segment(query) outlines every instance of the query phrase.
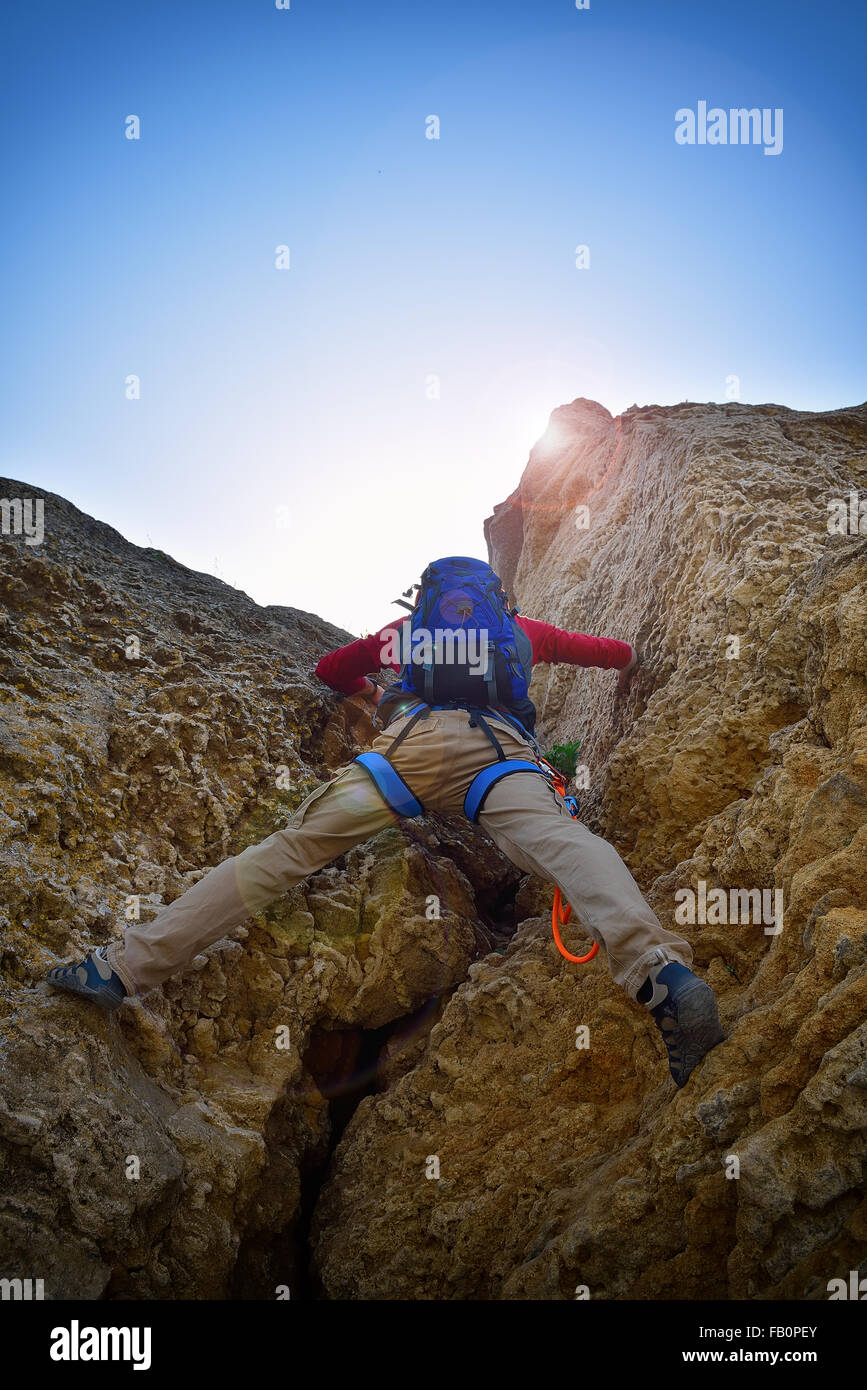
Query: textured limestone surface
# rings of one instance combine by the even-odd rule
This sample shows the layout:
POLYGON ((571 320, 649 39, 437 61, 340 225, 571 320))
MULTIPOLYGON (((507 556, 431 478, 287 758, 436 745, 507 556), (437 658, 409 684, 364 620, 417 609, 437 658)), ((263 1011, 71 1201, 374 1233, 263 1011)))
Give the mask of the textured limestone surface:
POLYGON ((60 498, 13 480, 0 480, 0 496, 45 498, 45 540, 38 548, 11 533, 0 540, 2 655, 0 710, 0 1277, 43 1278, 47 1297, 197 1298, 272 1297, 278 1285, 299 1290, 299 1237, 306 1221, 304 1187, 327 1155, 335 1102, 359 1077, 363 1039, 399 1019, 382 1074, 397 1075, 407 1066, 443 995, 464 978, 470 961, 496 944, 496 898, 520 877, 479 834, 456 836, 430 819, 387 830, 291 891, 199 959, 193 968, 110 1018, 41 984, 46 970, 120 934, 131 911, 147 921, 212 865, 278 829, 313 786, 369 744, 374 728, 359 702, 336 698, 312 673, 319 656, 353 636, 292 608, 260 608, 244 595, 153 550, 141 550, 60 498), (442 902, 440 919, 429 920, 425 904, 432 893, 442 902))
POLYGON ((276 1286, 333 1299, 574 1299, 819 1298, 867 1257, 867 1208, 863 1180, 867 1103, 867 670, 867 536, 828 533, 829 502, 867 494, 867 406, 816 415, 740 404, 635 408, 616 418, 584 399, 556 411, 516 490, 485 523, 490 559, 529 616, 634 642, 643 661, 627 695, 616 697, 613 673, 540 665, 532 683, 544 745, 580 739, 582 818, 616 843, 662 920, 673 925, 681 891, 782 894, 781 924, 716 915, 679 927, 718 994, 727 1037, 677 1092, 649 1016, 611 983, 603 952, 586 967, 565 963, 550 940, 551 886, 516 873, 480 832, 432 816, 383 831, 214 946, 195 968, 107 1021, 39 984, 46 967, 120 933, 131 897, 149 917, 211 865, 281 825, 312 785, 368 745, 374 731, 363 708, 332 696, 311 674, 321 652, 350 637, 309 613, 258 606, 221 583, 133 545, 62 500, 3 480, 0 496, 46 496, 45 545, 0 539, 3 669, 0 691, 0 983, 0 1276, 44 1277, 52 1297, 273 1297, 276 1286), (444 904, 440 921, 425 914, 431 893, 444 904), (139 636, 139 660, 124 656, 128 636, 139 636))
POLYGON ((645 1012, 612 985, 602 954, 586 967, 563 962, 548 937, 550 890, 532 879, 517 894, 519 929, 505 954, 476 961, 429 1034, 419 1063, 383 1094, 365 1097, 341 1139, 314 1221, 315 1260, 330 1296, 499 1299, 620 1298, 827 1298, 827 1281, 862 1265, 867 1255, 867 1211, 863 1179, 867 1109, 867 688, 867 534, 829 534, 830 503, 867 497, 867 407, 815 414, 740 404, 634 408, 616 419, 595 402, 580 400, 555 412, 516 489, 485 524, 490 559, 525 613, 563 627, 630 640, 643 662, 627 696, 616 698, 612 673, 537 666, 532 689, 546 741, 578 740, 588 786, 579 792, 583 818, 617 844, 662 920, 672 926, 680 889, 726 889, 727 921, 717 907, 681 930, 694 944, 696 967, 717 990, 727 1036, 678 1093, 667 1076, 661 1043, 645 1012), (732 890, 782 893, 782 924, 743 912, 732 890), (438 1158, 439 1179, 426 1177, 430 1157, 438 1158))

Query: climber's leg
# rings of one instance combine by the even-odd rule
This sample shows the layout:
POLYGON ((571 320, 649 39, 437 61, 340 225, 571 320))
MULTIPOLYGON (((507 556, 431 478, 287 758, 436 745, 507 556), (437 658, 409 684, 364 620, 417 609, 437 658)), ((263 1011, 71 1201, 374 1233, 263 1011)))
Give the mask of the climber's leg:
MULTIPOLYGON (((577 821, 541 773, 529 771, 507 775, 489 789, 478 822, 510 859, 522 868, 555 882, 582 922, 606 950, 612 976, 634 999, 655 964, 678 961, 688 966, 693 956, 689 942, 664 928, 642 896, 627 867, 612 846, 577 821)), ((437 767, 438 787, 425 803, 444 814, 464 817, 464 795, 478 772, 497 761, 496 752, 481 726, 472 726, 465 711, 439 711, 439 734, 419 735, 415 762, 437 767)), ((489 722, 506 758, 536 760, 533 748, 517 731, 491 713, 489 722)), ((415 763, 406 775, 413 787, 418 773, 415 763)), ((414 730, 406 741, 409 745, 416 736, 414 730)))
MULTIPOLYGON (((531 771, 510 774, 490 788, 479 815, 481 825, 516 865, 555 881, 582 921, 606 949, 612 978, 648 1009, 659 1028, 668 1053, 671 1075, 681 1087, 703 1056, 723 1038, 712 989, 687 968, 693 956, 688 942, 663 927, 641 894, 628 869, 614 848, 571 816, 565 804, 541 774, 531 771)), ((440 711, 426 733, 424 720, 395 753, 395 764, 421 796, 430 810, 463 817, 467 790, 480 770, 496 760, 496 752, 479 724, 471 725, 465 711, 440 711)), ((492 715, 491 720, 505 757, 534 760, 532 748, 515 730, 492 715)))
POLYGON ((555 882, 581 922, 606 950, 611 975, 634 999, 655 963, 677 961, 689 966, 693 950, 685 940, 664 928, 645 900, 617 850, 570 815, 567 806, 540 774, 516 773, 501 780, 489 792, 480 815, 480 824, 507 856, 521 867, 555 882))
POLYGON ((193 957, 256 911, 333 860, 397 820, 365 772, 359 765, 352 763, 314 790, 295 812, 286 827, 213 869, 149 923, 131 925, 126 931, 122 942, 112 942, 104 954, 129 993, 148 990, 189 964, 193 957))
MULTIPOLYGON (((399 820, 362 766, 353 762, 315 789, 298 808, 285 828, 216 867, 149 923, 128 927, 124 938, 92 952, 81 962, 49 971, 48 980, 55 987, 86 997, 109 1013, 120 1006, 126 994, 149 990, 189 964, 193 957, 266 904, 348 850, 399 820)), ((438 716, 434 715, 414 726, 395 754, 394 768, 402 775, 411 768, 412 790, 426 804, 437 801, 449 761, 438 716)), ((410 717, 397 718, 373 743, 373 750, 385 754, 410 717)))

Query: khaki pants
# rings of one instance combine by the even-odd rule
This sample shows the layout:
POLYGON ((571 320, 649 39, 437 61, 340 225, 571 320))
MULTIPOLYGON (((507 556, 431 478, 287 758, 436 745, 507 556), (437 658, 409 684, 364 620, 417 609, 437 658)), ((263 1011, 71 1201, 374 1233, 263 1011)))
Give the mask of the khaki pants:
MULTIPOLYGON (((345 852, 398 821, 363 768, 352 762, 310 794, 283 829, 214 868, 150 923, 128 927, 123 941, 109 945, 107 958, 130 992, 147 991, 189 964, 192 958, 265 905, 345 852)), ((605 949, 612 978, 634 998, 653 962, 675 959, 688 966, 693 958, 689 943, 661 927, 616 850, 571 816, 563 801, 539 774, 519 772, 502 778, 488 793, 478 823, 514 864, 557 884, 582 924, 605 949)), ((394 755, 394 766, 427 810, 463 818, 463 798, 474 775, 497 757, 482 728, 470 726, 466 710, 440 710, 417 721, 394 755)), ((487 716, 507 757, 534 758, 531 746, 506 723, 487 716)), ((384 754, 411 715, 395 719, 373 744, 373 750, 384 754)))

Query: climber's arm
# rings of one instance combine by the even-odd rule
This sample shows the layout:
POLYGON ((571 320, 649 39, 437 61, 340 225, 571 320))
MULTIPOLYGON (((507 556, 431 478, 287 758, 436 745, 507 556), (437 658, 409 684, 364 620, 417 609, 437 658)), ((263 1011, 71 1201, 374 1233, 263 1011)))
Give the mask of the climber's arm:
POLYGON ((396 671, 400 671, 400 665, 388 660, 391 650, 397 650, 400 622, 390 624, 377 632, 336 649, 322 657, 315 669, 316 675, 333 689, 347 695, 360 693, 366 696, 374 695, 379 688, 367 678, 369 672, 378 671, 387 665, 396 671))
POLYGON ((628 642, 569 631, 529 618, 522 614, 516 618, 532 642, 534 662, 570 663, 586 667, 600 667, 604 669, 617 669, 621 674, 617 685, 623 689, 637 662, 637 652, 628 642))
POLYGON ((625 692, 639 662, 639 652, 633 647, 631 647, 632 656, 628 664, 620 669, 617 684, 617 688, 618 692, 625 692))

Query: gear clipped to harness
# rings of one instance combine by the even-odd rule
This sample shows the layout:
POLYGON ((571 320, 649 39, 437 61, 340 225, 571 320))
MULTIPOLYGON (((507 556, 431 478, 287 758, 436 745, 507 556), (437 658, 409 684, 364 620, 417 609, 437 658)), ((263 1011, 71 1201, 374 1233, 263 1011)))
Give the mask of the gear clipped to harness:
MULTIPOLYGON (((564 945, 560 931, 560 927, 568 923, 572 912, 571 905, 563 902, 560 889, 556 886, 552 910, 552 927, 554 939, 560 954, 569 961, 578 964, 587 963, 597 955, 599 950, 598 942, 594 941, 592 947, 586 954, 579 956, 570 953, 564 945)), ((550 770, 549 780, 557 793, 563 798, 573 818, 577 818, 577 804, 575 798, 566 795, 566 782, 561 773, 543 758, 542 760, 550 770)))

